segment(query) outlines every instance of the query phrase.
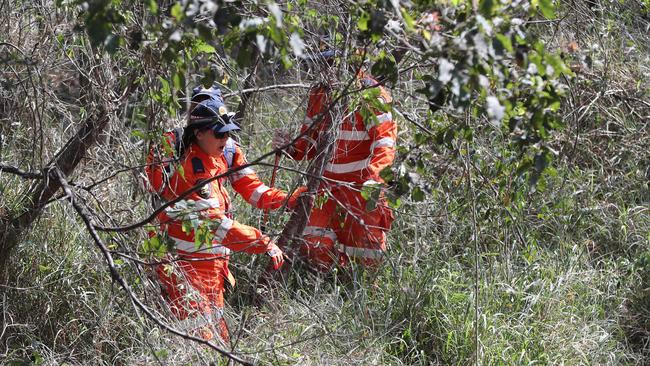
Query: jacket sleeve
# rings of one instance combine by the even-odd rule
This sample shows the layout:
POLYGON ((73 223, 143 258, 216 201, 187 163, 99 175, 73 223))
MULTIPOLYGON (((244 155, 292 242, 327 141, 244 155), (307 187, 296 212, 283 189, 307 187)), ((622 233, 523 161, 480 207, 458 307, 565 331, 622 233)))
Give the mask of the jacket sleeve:
MULTIPOLYGON (((174 208, 184 213, 173 216, 171 224, 177 233, 181 230, 183 221, 191 221, 197 219, 209 221, 211 230, 214 235, 213 241, 234 251, 241 251, 253 254, 263 253, 267 251, 267 246, 270 240, 267 236, 263 235, 260 230, 240 223, 228 217, 224 213, 221 200, 218 195, 213 194, 214 190, 218 188, 217 181, 207 183, 204 189, 192 193, 185 199, 176 203, 174 208), (200 192, 204 192, 203 196, 200 192)), ((189 166, 185 166, 185 179, 179 177, 178 172, 174 175, 172 184, 183 190, 189 189, 198 182, 211 178, 208 174, 192 174, 189 166)), ((167 209, 166 215, 174 214, 167 209)))
POLYGON ((395 146, 397 138, 397 125, 393 120, 391 111, 385 112, 378 111, 374 113, 379 121, 369 129, 369 135, 372 139, 370 160, 368 169, 370 170, 372 179, 380 182, 384 181, 379 176, 380 172, 387 167, 391 166, 394 160, 395 154, 395 146))
MULTIPOLYGON (((252 167, 246 167, 231 174, 229 177, 232 187, 248 202, 255 207, 261 209, 279 209, 287 198, 287 193, 278 189, 269 187, 261 181, 252 167)), ((231 169, 236 169, 248 163, 242 150, 237 145, 235 155, 231 169)))
POLYGON ((160 144, 154 142, 147 157, 145 171, 148 183, 147 187, 149 191, 161 194, 166 187, 169 177, 169 172, 165 170, 165 165, 170 164, 174 157, 174 152, 173 152, 175 141, 174 134, 171 132, 166 132, 162 137, 160 144))
POLYGON ((253 227, 242 224, 222 214, 214 221, 220 223, 214 232, 216 241, 234 251, 242 251, 248 253, 255 254, 266 253, 270 238, 262 234, 261 231, 253 227))
POLYGON ((295 160, 311 159, 316 155, 316 151, 318 138, 326 124, 321 119, 326 118, 320 116, 323 111, 323 107, 326 103, 327 95, 324 87, 318 86, 311 89, 310 91, 306 117, 301 127, 300 132, 301 137, 297 141, 293 149, 290 153, 295 160), (310 129, 313 123, 319 123, 319 126, 310 129))

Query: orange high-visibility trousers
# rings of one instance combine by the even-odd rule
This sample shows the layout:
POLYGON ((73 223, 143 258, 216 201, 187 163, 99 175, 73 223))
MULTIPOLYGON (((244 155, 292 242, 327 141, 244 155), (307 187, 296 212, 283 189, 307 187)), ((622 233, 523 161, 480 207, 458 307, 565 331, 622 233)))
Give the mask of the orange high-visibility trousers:
POLYGON ((228 274, 227 259, 205 259, 210 256, 193 255, 189 257, 183 257, 188 260, 179 260, 169 265, 159 265, 156 271, 164 289, 164 296, 168 303, 172 312, 180 322, 182 329, 199 336, 207 340, 212 339, 211 329, 215 329, 226 345, 229 341, 228 327, 223 316, 224 300, 224 284, 228 274))
POLYGON ((329 271, 334 265, 345 265, 351 260, 367 266, 375 266, 382 262, 386 251, 386 232, 390 230, 393 219, 393 214, 382 195, 374 209, 368 210, 366 201, 357 190, 346 187, 338 187, 332 190, 332 196, 321 206, 316 206, 312 209, 307 226, 303 232, 304 243, 300 248, 301 255, 307 259, 312 267, 323 272, 329 271))

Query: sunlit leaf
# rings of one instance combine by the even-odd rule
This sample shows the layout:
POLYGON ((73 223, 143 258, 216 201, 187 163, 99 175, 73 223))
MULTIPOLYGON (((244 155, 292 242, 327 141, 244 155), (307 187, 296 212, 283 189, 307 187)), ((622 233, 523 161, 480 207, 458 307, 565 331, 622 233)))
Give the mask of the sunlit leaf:
POLYGON ((545 17, 549 19, 551 19, 555 18, 555 14, 554 7, 552 0, 539 0, 539 8, 544 16, 545 17))

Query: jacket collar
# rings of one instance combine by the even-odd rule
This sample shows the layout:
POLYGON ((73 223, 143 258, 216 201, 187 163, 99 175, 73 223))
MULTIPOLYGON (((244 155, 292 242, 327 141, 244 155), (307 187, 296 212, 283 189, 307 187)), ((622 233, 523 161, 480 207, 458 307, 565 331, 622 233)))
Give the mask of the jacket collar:
POLYGON ((221 157, 216 158, 209 155, 194 142, 190 147, 189 153, 187 154, 187 158, 192 159, 190 158, 197 157, 203 162, 205 169, 209 169, 208 170, 217 168, 217 160, 221 157))

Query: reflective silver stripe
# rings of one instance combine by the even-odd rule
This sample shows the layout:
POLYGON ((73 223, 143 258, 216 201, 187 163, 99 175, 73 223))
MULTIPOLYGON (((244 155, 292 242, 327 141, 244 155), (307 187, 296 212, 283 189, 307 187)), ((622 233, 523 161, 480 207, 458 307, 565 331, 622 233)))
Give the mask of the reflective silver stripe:
POLYGON ((207 247, 203 245, 197 249, 195 242, 188 241, 177 238, 171 237, 174 242, 175 242, 177 251, 178 250, 194 253, 203 253, 219 255, 231 255, 231 250, 226 247, 222 245, 214 245, 207 247))
POLYGON ((367 132, 368 131, 354 131, 340 130, 338 138, 341 140, 360 141, 369 140, 370 138, 367 132))
POLYGON ((347 246, 343 245, 344 244, 337 243, 336 247, 340 251, 351 257, 358 257, 363 258, 378 259, 384 256, 386 254, 380 249, 375 249, 363 248, 347 246))
POLYGON ((223 241, 234 222, 233 220, 227 217, 223 217, 221 220, 220 226, 218 228, 215 233, 215 240, 219 242, 223 241))
POLYGON ((340 164, 328 163, 325 168, 325 171, 338 174, 343 173, 347 173, 357 171, 362 169, 367 168, 370 160, 369 158, 355 162, 340 164))
POLYGON ((216 198, 211 198, 209 199, 201 199, 197 201, 196 202, 195 207, 199 210, 203 210, 213 208, 218 208, 220 204, 219 205, 219 200, 216 198))
POLYGON ((244 177, 248 175, 251 175, 256 173, 254 169, 253 169, 249 167, 242 169, 234 173, 230 176, 230 180, 231 182, 235 182, 244 177))
POLYGON ((174 219, 179 217, 186 218, 193 218, 197 217, 196 212, 203 210, 196 208, 194 200, 180 200, 172 206, 166 208, 165 212, 169 217, 174 219))
POLYGON ((392 116, 391 112, 387 112, 387 113, 380 114, 376 116, 380 123, 391 121, 392 121, 392 116))
POLYGON ((172 219, 181 218, 193 219, 199 217, 195 214, 201 211, 212 208, 218 208, 220 205, 218 198, 210 198, 212 199, 188 200, 183 200, 179 201, 173 206, 165 209, 165 213, 172 219))
POLYGON ((262 195, 269 190, 271 188, 265 185, 259 185, 261 186, 257 187, 251 196, 249 200, 249 203, 256 205, 262 195))
POLYGON ((316 145, 316 141, 310 137, 308 136, 302 136, 301 139, 303 139, 307 141, 307 143, 315 147, 316 145))
POLYGON ((171 207, 167 207, 165 210, 165 214, 171 218, 174 219, 179 218, 177 217, 182 216, 186 215, 186 213, 181 211, 182 210, 177 210, 171 207))
POLYGON ((375 148, 388 147, 392 147, 395 145, 395 141, 392 138, 386 137, 378 140, 374 142, 371 146, 371 151, 375 149, 375 148))
POLYGON ((335 241, 337 240, 337 236, 335 232, 326 228, 313 226, 306 226, 303 231, 303 236, 325 237, 326 238, 333 240, 331 241, 335 241))

